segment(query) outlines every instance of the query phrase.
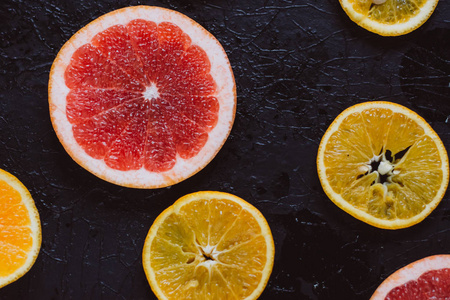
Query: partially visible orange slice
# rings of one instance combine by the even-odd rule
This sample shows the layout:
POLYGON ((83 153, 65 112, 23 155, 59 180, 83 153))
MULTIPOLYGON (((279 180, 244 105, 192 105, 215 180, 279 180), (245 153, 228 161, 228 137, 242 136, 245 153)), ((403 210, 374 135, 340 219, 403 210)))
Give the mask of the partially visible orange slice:
POLYGON ((197 173, 213 159, 228 137, 234 120, 236 105, 236 93, 234 77, 227 55, 217 39, 197 23, 183 14, 167 9, 148 6, 137 6, 116 10, 98 18, 80 30, 62 47, 51 68, 49 83, 49 104, 52 123, 58 137, 68 154, 83 167, 104 180, 120 185, 138 188, 158 188, 175 184, 197 173))
POLYGON ((339 0, 342 7, 351 20, 360 26, 372 32, 385 36, 396 36, 408 33, 416 29, 428 20, 437 5, 438 0, 349 0, 339 0))
POLYGON ((167 300, 172 299, 176 300, 187 299, 203 300, 210 299, 257 299, 264 289, 267 283, 272 270, 274 258, 274 244, 270 229, 263 215, 254 207, 242 199, 230 194, 219 192, 206 191, 190 194, 181 198, 163 212, 155 221, 148 233, 143 250, 143 266, 152 289, 158 298, 167 300))
POLYGON ((9 173, 0 169, 0 288, 15 281, 24 275, 33 265, 38 255, 41 243, 41 231, 39 215, 32 198, 25 186, 15 177, 9 173))
POLYGON ((394 300, 417 299, 428 299, 445 300, 450 298, 450 255, 436 255, 424 258, 410 264, 398 270, 389 276, 377 289, 370 300, 394 300))
POLYGON ((423 220, 436 207, 443 197, 449 182, 449 165, 447 153, 443 144, 439 137, 426 121, 414 112, 403 106, 388 102, 366 102, 348 108, 337 117, 327 130, 322 139, 318 150, 317 165, 320 181, 325 192, 336 205, 353 216, 367 223, 380 228, 395 229, 411 226, 423 220))

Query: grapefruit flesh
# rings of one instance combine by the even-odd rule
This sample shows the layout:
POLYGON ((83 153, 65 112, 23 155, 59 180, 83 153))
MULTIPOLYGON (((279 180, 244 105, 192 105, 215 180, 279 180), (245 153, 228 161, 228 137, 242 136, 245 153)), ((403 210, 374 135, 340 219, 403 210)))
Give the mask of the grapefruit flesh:
POLYGON ((450 268, 443 268, 445 269, 434 270, 427 272, 420 276, 418 280, 414 281, 410 281, 390 291, 386 297, 386 300, 421 299, 425 300, 430 299, 448 299, 450 296, 450 268))
POLYGON ((120 185, 149 188, 167 186, 178 182, 196 173, 213 158, 228 136, 234 118, 236 98, 234 80, 225 52, 214 37, 192 20, 174 11, 155 7, 139 6, 117 10, 94 21, 79 32, 63 47, 54 63, 50 77, 49 92, 50 111, 55 131, 69 154, 81 165, 101 178, 120 185))
POLYGON ((450 255, 435 255, 421 259, 406 266, 395 272, 386 279, 377 289, 370 300, 405 300, 409 299, 422 300, 436 299, 437 300, 445 300, 450 299, 450 255))
POLYGON ((143 20, 134 20, 126 26, 118 25, 110 27, 95 36, 92 43, 79 48, 74 54, 65 74, 66 85, 71 89, 71 105, 66 108, 72 124, 75 138, 88 154, 96 158, 103 158, 109 167, 120 170, 139 169, 143 166, 150 171, 165 171, 172 168, 176 160, 176 153, 186 159, 196 155, 208 140, 208 133, 217 122, 218 112, 218 101, 214 98, 215 82, 209 74, 210 65, 209 60, 202 48, 190 44, 190 40, 178 26, 168 22, 157 24, 143 20))

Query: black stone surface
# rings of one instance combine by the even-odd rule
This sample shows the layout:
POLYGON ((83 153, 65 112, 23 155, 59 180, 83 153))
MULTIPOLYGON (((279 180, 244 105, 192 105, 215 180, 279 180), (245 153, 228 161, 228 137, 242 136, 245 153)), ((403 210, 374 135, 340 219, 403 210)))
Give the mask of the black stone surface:
POLYGON ((256 206, 266 217, 272 229, 276 247, 276 255, 273 273, 261 299, 368 299, 384 278, 397 269, 411 262, 429 255, 450 252, 450 197, 448 193, 434 212, 421 223, 407 229, 392 231, 377 229, 355 219, 338 208, 327 198, 319 183, 315 162, 318 145, 323 134, 332 121, 342 110, 356 103, 373 100, 386 100, 402 104, 414 110, 426 119, 440 136, 446 147, 450 150, 450 2, 441 0, 431 18, 415 32, 396 38, 380 37, 357 26, 345 15, 337 0, 271 1, 266 0, 238 1, 233 0, 179 1, 1 0, 0 8, 0 167, 16 175, 30 190, 41 216, 43 235, 41 252, 33 268, 21 279, 0 290, 0 299, 156 299, 149 287, 141 263, 141 252, 147 231, 158 214, 184 194, 201 190, 218 190, 236 194, 256 206), (156 190, 138 190, 119 187, 100 180, 77 165, 65 152, 52 129, 48 109, 47 86, 50 67, 59 49, 75 32, 94 19, 114 9, 137 4, 155 5, 177 10, 194 19, 216 36, 228 53, 237 82, 238 103, 235 123, 229 138, 215 159, 200 173, 175 186, 156 190))

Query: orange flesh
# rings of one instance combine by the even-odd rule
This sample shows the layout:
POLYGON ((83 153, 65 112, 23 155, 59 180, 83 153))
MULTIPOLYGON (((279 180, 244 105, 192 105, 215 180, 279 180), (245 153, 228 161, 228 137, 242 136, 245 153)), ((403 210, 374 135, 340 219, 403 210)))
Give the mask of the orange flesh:
POLYGON ((199 201, 186 205, 177 213, 173 213, 164 221, 151 245, 150 259, 155 278, 168 299, 243 299, 249 296, 259 285, 263 274, 263 270, 267 262, 267 246, 259 224, 250 213, 231 201, 223 199, 213 201, 199 201))
POLYGON ((379 5, 373 4, 372 0, 354 0, 348 2, 352 3, 353 8, 356 12, 361 14, 380 23, 391 24, 401 23, 405 22, 411 18, 419 13, 421 8, 426 2, 426 0, 388 0, 384 3, 379 5))
POLYGON ((407 219, 423 211, 427 204, 434 199, 443 179, 443 175, 439 152, 435 143, 415 121, 400 113, 395 113, 389 109, 373 108, 349 115, 342 123, 337 131, 331 135, 324 153, 324 163, 327 168, 326 173, 331 186, 335 192, 341 195, 345 200, 356 208, 382 219, 407 219), (373 170, 369 173, 367 169, 378 155, 385 155, 388 150, 392 154, 393 173, 389 173, 386 180, 380 180, 381 176, 373 170), (400 158, 400 153, 406 150, 404 156, 400 158))
POLYGON ((33 243, 32 234, 30 227, 31 224, 28 212, 21 200, 21 195, 14 189, 4 181, 0 180, 0 277, 4 277, 13 273, 24 264, 28 256, 28 253, 31 249, 33 243))

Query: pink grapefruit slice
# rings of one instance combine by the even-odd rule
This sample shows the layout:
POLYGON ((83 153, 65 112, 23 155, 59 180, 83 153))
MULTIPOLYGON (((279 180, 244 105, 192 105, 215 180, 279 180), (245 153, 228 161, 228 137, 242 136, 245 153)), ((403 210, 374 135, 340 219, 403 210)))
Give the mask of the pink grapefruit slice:
POLYGON ((406 300, 408 299, 423 300, 433 299, 440 300, 450 299, 450 255, 436 255, 427 257, 412 263, 390 275, 377 289, 370 300, 406 300))
POLYGON ((52 123, 58 137, 68 154, 80 165, 100 178, 119 185, 138 188, 158 188, 175 184, 197 173, 213 159, 228 137, 234 120, 236 105, 236 93, 234 77, 227 55, 218 41, 207 31, 197 23, 183 14, 167 9, 148 6, 136 6, 121 9, 108 13, 88 24, 69 39, 59 52, 52 66, 49 82, 49 104, 52 123))

